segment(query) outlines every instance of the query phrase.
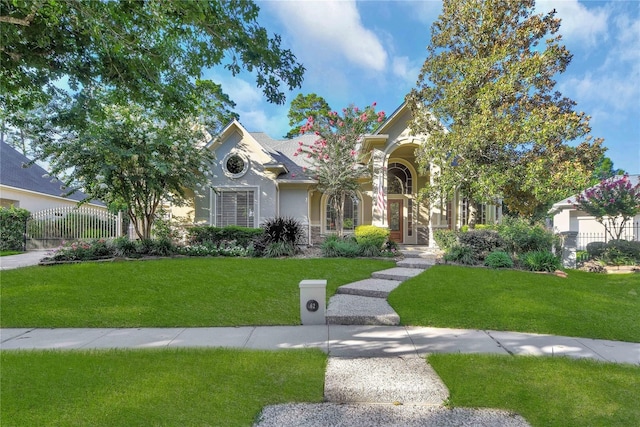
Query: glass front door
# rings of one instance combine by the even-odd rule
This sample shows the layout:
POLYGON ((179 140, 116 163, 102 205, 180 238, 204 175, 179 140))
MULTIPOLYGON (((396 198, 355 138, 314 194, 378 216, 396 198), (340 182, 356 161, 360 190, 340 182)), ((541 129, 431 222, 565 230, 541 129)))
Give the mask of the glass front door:
POLYGON ((388 221, 390 233, 390 238, 394 241, 398 243, 403 243, 403 200, 388 200, 388 221))

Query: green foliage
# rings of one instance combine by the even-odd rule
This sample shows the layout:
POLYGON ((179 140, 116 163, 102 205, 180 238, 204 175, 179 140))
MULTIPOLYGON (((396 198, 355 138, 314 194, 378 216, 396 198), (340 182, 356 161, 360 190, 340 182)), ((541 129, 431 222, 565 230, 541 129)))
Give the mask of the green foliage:
POLYGON ((602 181, 606 179, 611 178, 617 175, 623 175, 627 172, 621 169, 615 169, 613 161, 607 156, 603 153, 599 159, 593 172, 591 181, 589 185, 595 185, 602 181))
POLYGON ((561 268, 561 260, 551 252, 547 251, 533 251, 524 253, 519 256, 518 260, 522 267, 531 271, 540 271, 553 272, 561 268))
POLYGON ((477 255, 471 247, 466 245, 454 244, 446 253, 444 257, 445 261, 455 262, 466 265, 475 265, 478 261, 477 255))
POLYGON ((494 250, 504 248, 504 242, 500 235, 496 231, 485 229, 481 229, 479 230, 471 230, 458 234, 458 241, 461 246, 468 246, 473 250, 475 257, 483 261, 487 255, 494 250))
POLYGON ((512 268, 514 264, 510 256, 506 252, 502 251, 492 251, 485 259, 485 266, 496 269, 501 268, 512 268))
POLYGON ((114 88, 125 102, 132 100, 164 111, 164 116, 194 115, 197 103, 193 101, 207 95, 212 111, 233 104, 216 83, 203 79, 202 71, 222 64, 235 76, 245 70, 255 73, 257 87, 261 88, 268 101, 282 104, 285 100, 285 91, 301 86, 304 69, 291 51, 282 48, 280 35, 271 36, 257 21, 259 8, 252 1, 228 1, 113 2, 93 1, 60 1, 56 2, 2 1, 3 19, 0 23, 2 72, 0 76, 0 85, 3 89, 0 108, 4 112, 30 108, 39 103, 48 101, 52 94, 63 92, 71 95, 61 118, 71 113, 73 121, 92 121, 82 113, 94 105, 93 92, 99 86, 114 88), (61 78, 69 78, 69 90, 65 92, 58 83, 61 78))
POLYGON ((300 127, 306 123, 309 117, 313 117, 315 121, 328 120, 328 114, 331 109, 324 98, 313 93, 306 95, 300 93, 292 100, 289 111, 287 115, 289 119, 289 125, 293 126, 284 137, 290 139, 299 136, 301 132, 300 127))
POLYGON ((360 245, 365 245, 381 249, 384 244, 387 240, 389 236, 390 232, 387 228, 383 228, 371 225, 363 225, 356 227, 354 234, 357 242, 360 245))
POLYGON ((590 258, 598 258, 602 256, 602 255, 605 251, 607 246, 607 242, 591 242, 586 245, 586 250, 588 253, 590 258))
POLYGON ((424 169, 435 163, 439 171, 432 175, 431 191, 438 194, 448 194, 458 189, 467 197, 478 202, 493 202, 497 196, 501 196, 511 212, 529 216, 551 203, 586 186, 597 161, 603 152, 601 139, 591 142, 589 118, 585 113, 574 111, 575 102, 557 92, 555 75, 564 72, 571 59, 571 53, 562 45, 559 33, 560 21, 554 13, 536 14, 534 0, 511 2, 452 0, 443 3, 443 12, 433 24, 427 57, 422 67, 417 86, 408 97, 413 113, 412 131, 416 134, 430 135, 417 151, 417 161, 424 169), (584 139, 578 146, 562 142, 584 139))
POLYGON ((640 241, 612 240, 607 243, 606 247, 601 256, 602 259, 605 263, 613 265, 635 265, 636 263, 640 263, 640 241))
POLYGON ((350 237, 343 238, 335 235, 329 235, 321 245, 322 256, 330 258, 341 257, 352 258, 360 255, 361 251, 356 241, 350 237))
POLYGON ((26 229, 26 224, 31 214, 28 210, 12 206, 9 208, 0 208, 0 250, 5 251, 12 250, 21 251, 25 249, 25 238, 24 234, 26 229))
POLYGON ((254 239, 262 235, 264 231, 262 228, 251 228, 235 226, 218 227, 210 226, 196 226, 190 228, 188 234, 188 241, 190 245, 198 245, 209 244, 218 247, 223 245, 228 242, 235 242, 235 244, 244 248, 248 248, 254 239))
POLYGON ((454 230, 444 229, 436 229, 434 232, 434 239, 436 243, 441 250, 447 251, 454 246, 457 242, 457 237, 458 233, 454 230))
POLYGON ((473 229, 470 229, 469 225, 463 225, 460 229, 461 232, 467 232, 471 230, 491 230, 495 228, 493 225, 489 224, 476 224, 473 229))
POLYGON ((604 225, 605 229, 612 239, 620 239, 625 228, 625 224, 640 212, 640 183, 632 185, 626 174, 619 178, 614 177, 602 180, 599 184, 586 190, 583 194, 579 194, 575 202, 575 207, 595 217, 597 221, 604 225))
POLYGON ((534 251, 550 251, 555 243, 556 238, 552 232, 545 229, 541 224, 530 224, 527 220, 517 217, 504 217, 502 223, 496 227, 505 244, 505 249, 512 254, 519 254, 534 251))
POLYGON ((267 245, 262 254, 265 258, 273 258, 286 257, 295 255, 297 251, 297 247, 289 243, 282 241, 278 241, 276 242, 272 242, 267 245))

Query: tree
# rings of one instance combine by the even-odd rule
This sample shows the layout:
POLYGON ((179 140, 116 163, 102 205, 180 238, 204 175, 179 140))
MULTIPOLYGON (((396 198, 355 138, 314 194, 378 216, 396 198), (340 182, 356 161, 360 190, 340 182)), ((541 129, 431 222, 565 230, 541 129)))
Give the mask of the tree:
POLYGON ((343 235, 344 211, 344 203, 347 196, 354 195, 359 186, 358 179, 368 173, 363 153, 358 152, 358 145, 365 134, 369 133, 380 123, 385 119, 385 112, 375 112, 375 103, 362 110, 352 105, 343 109, 341 115, 334 111, 328 113, 329 120, 315 120, 313 116, 308 117, 307 122, 301 129, 302 133, 313 132, 319 137, 312 145, 307 146, 300 142, 298 150, 294 155, 305 155, 311 166, 306 172, 318 180, 318 189, 328 196, 336 216, 336 229, 339 235, 343 235))
POLYGON ((315 121, 328 120, 328 113, 332 110, 324 98, 313 93, 306 95, 298 94, 292 101, 287 117, 289 118, 289 125, 292 127, 284 137, 289 139, 294 138, 301 133, 301 128, 306 124, 308 117, 313 117, 315 121))
MULTIPOLYGON (((416 88, 408 96, 414 115, 412 126, 415 133, 427 133, 429 137, 418 153, 418 161, 424 170, 431 165, 437 166, 428 194, 450 194, 456 190, 476 202, 493 202, 502 197, 511 212, 528 215, 586 185, 597 160, 602 153, 601 140, 591 141, 588 115, 574 111, 575 102, 554 91, 553 75, 564 72, 571 59, 571 53, 560 43, 561 37, 557 33, 560 23, 553 12, 543 15, 533 15, 534 1, 509 2, 498 0, 469 1, 461 0, 445 0, 442 13, 432 27, 432 37, 416 88), (574 141, 584 138, 575 148, 565 142, 574 141), (518 204, 524 197, 528 203, 518 204)), ((471 212, 470 225, 475 223, 475 214, 471 212)))
MULTIPOLYGON (((282 49, 279 35, 272 37, 257 22, 259 8, 252 2, 243 0, 144 1, 68 1, 40 0, 22 1, 0 0, 0 85, 3 89, 0 99, 0 111, 4 114, 19 109, 28 110, 38 103, 46 103, 56 93, 65 92, 60 79, 67 79, 74 104, 69 110, 77 114, 72 117, 77 123, 87 119, 82 113, 84 106, 92 101, 95 88, 119 89, 120 97, 142 105, 154 106, 167 115, 178 116, 192 113, 191 98, 197 95, 203 69, 223 64, 235 76, 243 69, 256 73, 256 82, 270 102, 282 103, 286 100, 281 86, 287 86, 289 90, 300 86, 304 70, 291 51, 282 49)), ((220 87, 216 93, 225 101, 220 87)))
POLYGON ((593 216, 605 227, 606 232, 614 239, 620 239, 622 235, 626 223, 640 212, 640 183, 632 185, 627 174, 620 178, 614 177, 604 179, 597 185, 586 190, 583 194, 578 194, 574 207, 583 211, 593 216))
POLYGON ((50 156, 53 166, 52 175, 64 176, 63 181, 70 193, 81 188, 92 199, 99 199, 110 205, 124 206, 139 238, 144 239, 150 238, 157 212, 165 201, 177 206, 185 205, 186 199, 185 188, 194 188, 208 184, 213 154, 203 146, 209 137, 203 122, 194 117, 168 120, 156 111, 137 104, 119 104, 110 97, 111 93, 105 93, 100 98, 102 102, 101 114, 93 113, 90 126, 64 132, 56 128, 40 133, 39 142, 45 156, 50 156))
POLYGON ((589 184, 594 185, 603 180, 609 178, 613 177, 617 175, 623 175, 627 173, 621 169, 615 169, 613 161, 608 157, 603 154, 598 160, 596 167, 592 175, 591 183, 589 184))

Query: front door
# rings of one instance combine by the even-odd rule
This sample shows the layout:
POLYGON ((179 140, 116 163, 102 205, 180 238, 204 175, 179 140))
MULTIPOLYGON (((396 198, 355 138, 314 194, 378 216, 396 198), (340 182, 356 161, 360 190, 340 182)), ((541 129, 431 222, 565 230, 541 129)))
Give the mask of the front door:
POLYGON ((403 200, 388 200, 388 221, 390 233, 390 239, 398 243, 403 243, 403 200))

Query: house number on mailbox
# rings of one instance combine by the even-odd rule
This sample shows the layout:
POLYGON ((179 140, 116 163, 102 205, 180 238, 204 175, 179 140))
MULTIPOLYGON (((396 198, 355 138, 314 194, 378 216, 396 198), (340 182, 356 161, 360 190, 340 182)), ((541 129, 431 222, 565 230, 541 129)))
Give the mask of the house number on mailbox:
POLYGON ((319 304, 317 301, 313 300, 309 300, 308 302, 307 300, 306 306, 307 310, 311 312, 316 312, 319 308, 319 304))

